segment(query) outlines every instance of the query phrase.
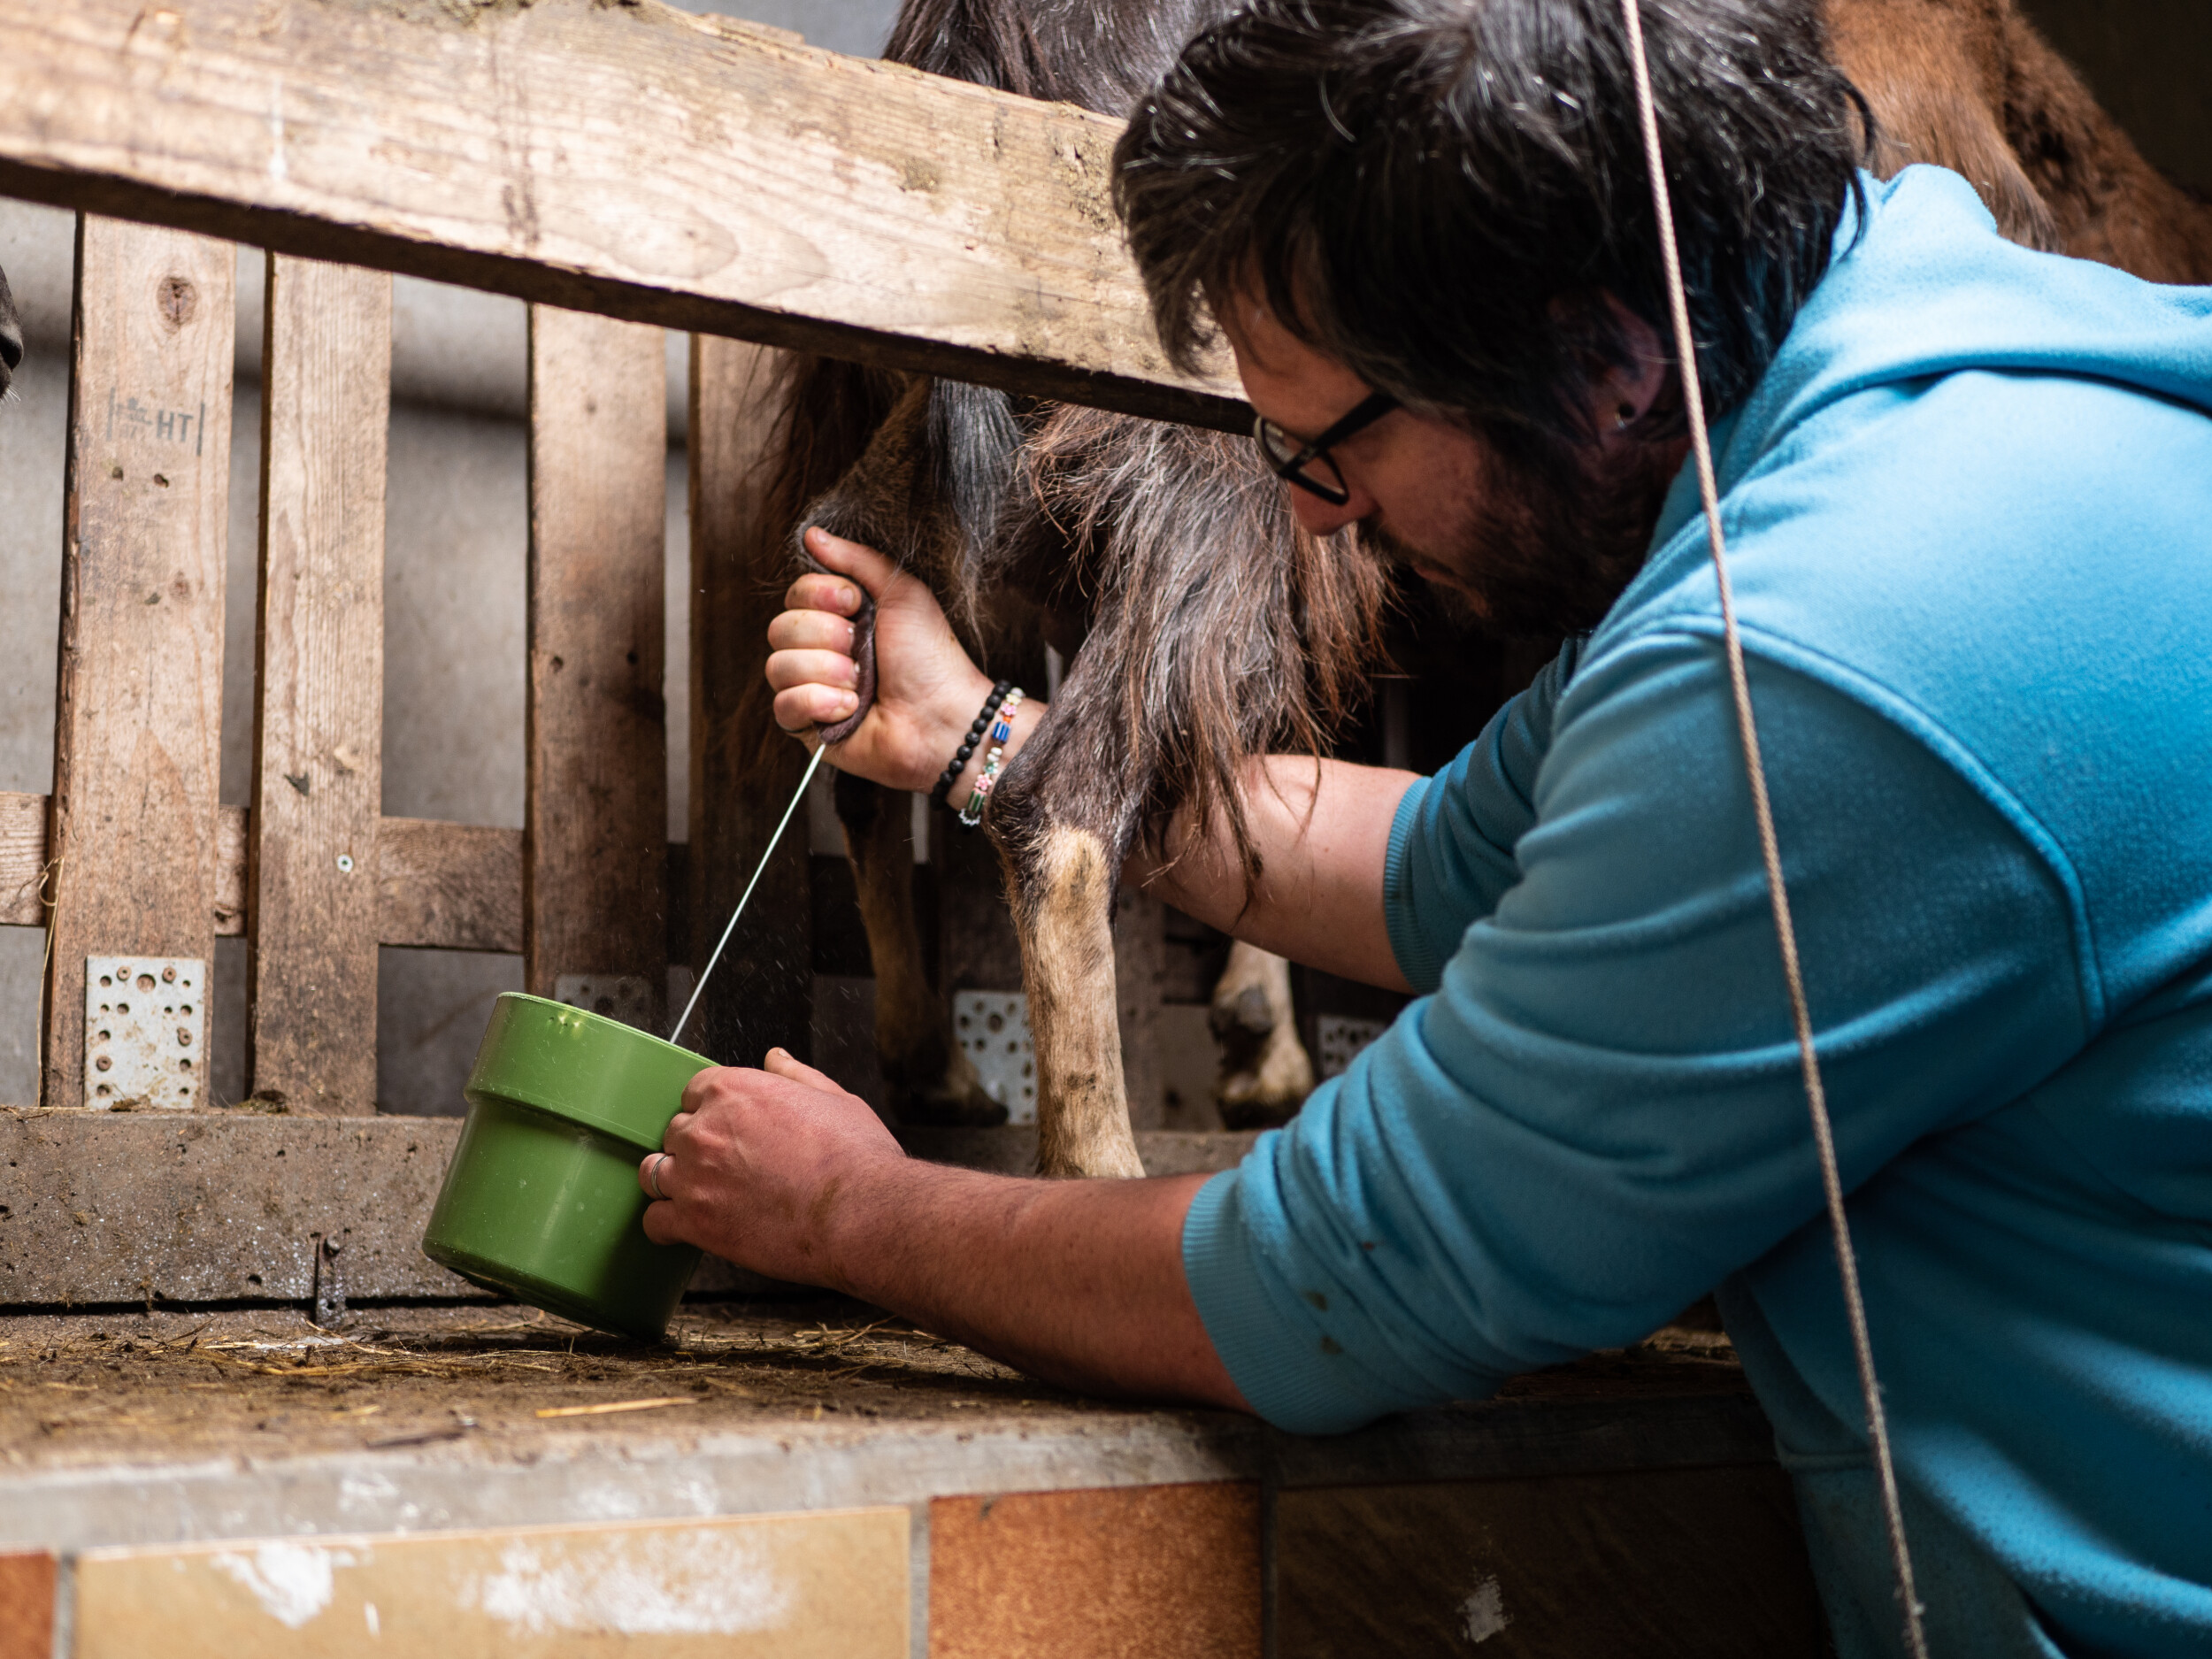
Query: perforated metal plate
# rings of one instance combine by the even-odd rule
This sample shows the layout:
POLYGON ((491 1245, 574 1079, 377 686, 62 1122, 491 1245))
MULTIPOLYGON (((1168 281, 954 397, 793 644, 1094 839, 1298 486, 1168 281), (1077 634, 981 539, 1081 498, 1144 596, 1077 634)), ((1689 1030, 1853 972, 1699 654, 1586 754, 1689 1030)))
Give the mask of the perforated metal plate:
POLYGON ((556 979, 555 1000, 618 1020, 638 1028, 652 1031, 657 1024, 651 982, 643 977, 604 975, 558 975, 556 979))
POLYGON ((1387 1028, 1387 1021, 1324 1014, 1316 1019, 1320 1075, 1325 1079, 1341 1075, 1361 1051, 1382 1035, 1387 1028))
POLYGON ((975 1066, 986 1091, 1008 1109, 1010 1124, 1026 1125, 1035 1122, 1036 1087, 1033 1043, 1027 1017, 1025 995, 1021 993, 962 991, 953 995, 953 1023, 956 1040, 975 1066))
POLYGON ((184 1110, 206 1104, 206 971, 202 959, 89 956, 86 962, 84 1105, 92 1109, 184 1110))

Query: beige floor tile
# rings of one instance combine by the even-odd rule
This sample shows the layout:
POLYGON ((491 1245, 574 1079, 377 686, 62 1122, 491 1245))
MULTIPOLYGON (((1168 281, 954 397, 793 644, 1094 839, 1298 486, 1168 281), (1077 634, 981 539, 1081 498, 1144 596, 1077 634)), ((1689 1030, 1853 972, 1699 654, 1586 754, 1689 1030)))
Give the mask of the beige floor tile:
POLYGON ((377 1537, 308 1537, 190 1547, 87 1551, 77 1563, 75 1659, 342 1659, 435 1655, 437 1659, 905 1659, 908 1650, 909 1512, 889 1508, 782 1516, 377 1537))

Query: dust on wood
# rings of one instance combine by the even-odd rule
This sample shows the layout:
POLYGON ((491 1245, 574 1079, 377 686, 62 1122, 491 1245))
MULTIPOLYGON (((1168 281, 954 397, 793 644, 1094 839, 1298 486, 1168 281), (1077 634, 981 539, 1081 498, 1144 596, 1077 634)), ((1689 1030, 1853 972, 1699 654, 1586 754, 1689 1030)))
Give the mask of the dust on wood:
POLYGON ((518 830, 387 817, 379 832, 379 942, 391 945, 517 953, 523 949, 522 885, 523 834, 518 830))
POLYGON ((42 1072, 48 1104, 83 1104, 85 957, 99 953, 211 959, 216 877, 235 249, 199 236, 132 226, 88 214, 81 219, 65 512, 63 605, 49 858, 58 858, 42 1072))
MULTIPOLYGON (((390 945, 518 953, 522 950, 522 833, 517 829, 386 817, 377 828, 377 941, 390 945)), ((0 791, 0 925, 43 926, 46 913, 40 896, 48 873, 47 837, 51 799, 44 795, 0 791)), ((248 931, 249 811, 242 807, 223 806, 217 810, 212 931, 216 936, 238 936, 248 931)))
POLYGON ((373 1113, 376 1099, 384 536, 392 282, 381 273, 269 255, 264 366, 261 554, 250 897, 249 1088, 284 1097, 297 1113, 373 1113))
MULTIPOLYGON (((561 975, 620 976, 643 979, 657 1030, 666 983, 666 739, 664 702, 666 461, 664 346, 661 329, 538 305, 530 309, 530 518, 524 903, 525 988, 551 997, 561 975)), ((742 642, 725 639, 716 649, 741 657, 749 655, 742 642)))

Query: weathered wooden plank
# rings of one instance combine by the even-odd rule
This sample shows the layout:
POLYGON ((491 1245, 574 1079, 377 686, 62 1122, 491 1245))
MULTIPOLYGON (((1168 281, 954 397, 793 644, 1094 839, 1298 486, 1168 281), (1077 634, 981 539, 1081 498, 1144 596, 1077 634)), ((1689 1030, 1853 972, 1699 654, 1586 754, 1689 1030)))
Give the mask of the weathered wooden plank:
POLYGON ((664 332, 657 328, 538 305, 530 311, 530 523, 524 913, 525 985, 533 994, 553 996, 563 976, 643 980, 642 1023, 657 1027, 666 986, 666 739, 664 705, 666 422, 664 332))
POLYGON ((379 833, 380 942, 387 945, 519 953, 523 950, 523 834, 518 830, 400 818, 383 818, 379 833))
MULTIPOLYGON (((391 817, 380 820, 378 840, 376 941, 391 945, 519 953, 521 949, 521 831, 391 817)), ((46 917, 36 895, 45 861, 50 796, 0 791, 0 925, 42 926, 46 917)), ((227 805, 218 811, 213 931, 218 936, 238 936, 245 933, 249 812, 227 805)))
MULTIPOLYGON (((794 566, 790 549, 763 517, 764 462, 774 419, 775 352, 728 341, 695 335, 692 345, 687 451, 691 568, 689 856, 692 964, 703 965, 801 777, 806 754, 772 729, 761 670, 766 656, 765 630, 794 566)), ((812 1024, 812 907, 808 845, 803 821, 780 844, 682 1041, 697 1052, 726 1061, 756 1064, 772 1044, 808 1057, 812 1024)))
POLYGON ((644 0, 615 7, 568 0, 525 5, 403 6, 374 1, 210 0, 150 12, 134 0, 0 0, 0 191, 198 229, 286 252, 458 281, 550 303, 874 362, 1150 415, 1240 428, 1247 419, 1225 375, 1194 386, 1165 366, 1110 206, 1108 164, 1118 122, 867 60, 846 58, 644 0))
POLYGON ((235 249, 205 238, 87 216, 80 220, 50 856, 59 858, 47 1000, 44 1093, 51 1104, 82 1102, 84 961, 88 953, 127 953, 211 959, 213 938, 235 249))
POLYGON ((43 926, 46 921, 43 890, 50 796, 5 791, 0 794, 0 925, 43 926))
POLYGON ((257 1094, 283 1096, 296 1113, 372 1111, 375 1103, 381 741, 384 518, 391 323, 391 278, 380 273, 269 255, 263 364, 263 465, 257 715, 250 871, 249 1084, 257 1094))

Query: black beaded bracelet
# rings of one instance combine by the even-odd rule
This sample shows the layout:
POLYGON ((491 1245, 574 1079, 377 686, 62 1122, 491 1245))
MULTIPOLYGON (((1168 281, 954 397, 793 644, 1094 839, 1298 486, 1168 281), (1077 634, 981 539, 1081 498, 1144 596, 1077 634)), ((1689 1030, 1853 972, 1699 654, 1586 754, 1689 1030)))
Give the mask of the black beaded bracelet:
POLYGON ((945 805, 951 787, 966 766, 1001 703, 1013 687, 1010 680, 1001 680, 996 682, 951 763, 948 765, 929 796, 932 805, 945 805))

